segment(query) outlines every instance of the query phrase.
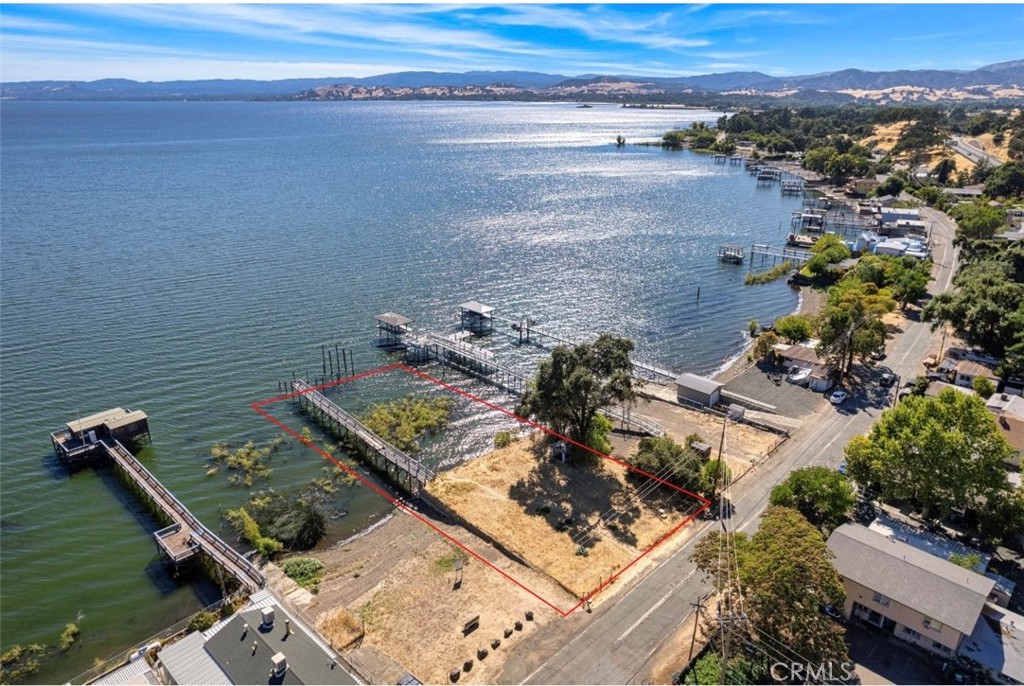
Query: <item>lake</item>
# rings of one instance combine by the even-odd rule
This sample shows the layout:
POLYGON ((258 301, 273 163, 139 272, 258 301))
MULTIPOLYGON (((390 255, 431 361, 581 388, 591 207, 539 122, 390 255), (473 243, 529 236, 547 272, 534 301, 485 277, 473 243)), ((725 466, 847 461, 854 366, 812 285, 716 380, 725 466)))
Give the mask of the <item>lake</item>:
MULTIPOLYGON (((5 103, 0 111, 0 343, 2 544, 0 551, 3 649, 17 643, 53 643, 67 622, 79 621, 83 638, 66 654, 47 661, 35 680, 58 683, 88 669, 94 659, 129 647, 217 598, 217 589, 200 578, 174 580, 160 563, 151 534, 159 525, 107 467, 67 472, 52 456, 48 433, 73 419, 118 405, 148 412, 153 442, 139 457, 207 526, 218 526, 223 511, 243 503, 249 491, 229 484, 225 472, 206 476, 210 448, 217 443, 267 442, 280 433, 248 407, 278 392, 278 382, 321 367, 321 343, 349 348, 360 372, 396 359, 370 346, 376 313, 394 311, 410 316, 418 329, 448 333, 457 325, 457 304, 474 299, 573 339, 587 339, 604 330, 633 338, 640 357, 680 371, 711 373, 744 350, 748 320, 768 321, 797 307, 797 294, 782 282, 745 288, 745 268, 716 261, 719 243, 781 242, 799 200, 757 185, 743 169, 688 152, 633 145, 698 121, 714 122, 721 112, 548 104, 407 102, 321 103, 164 102, 5 103)), ((350 513, 331 523, 331 541, 354 534, 386 514, 385 502, 365 487, 343 488, 330 506, 350 513)), ((322 460, 293 442, 272 457, 273 475, 262 486, 288 492, 321 474, 322 460)), ((486 450, 490 418, 461 409, 457 451, 435 449, 438 463, 486 450)), ((482 342, 509 366, 528 373, 544 350, 516 346, 501 330, 482 342)), ((391 376, 352 389, 352 402, 359 407, 407 391, 408 381, 391 376)), ((456 381, 506 405, 510 398, 477 382, 456 381)), ((298 428, 302 421, 286 402, 273 410, 298 428)))

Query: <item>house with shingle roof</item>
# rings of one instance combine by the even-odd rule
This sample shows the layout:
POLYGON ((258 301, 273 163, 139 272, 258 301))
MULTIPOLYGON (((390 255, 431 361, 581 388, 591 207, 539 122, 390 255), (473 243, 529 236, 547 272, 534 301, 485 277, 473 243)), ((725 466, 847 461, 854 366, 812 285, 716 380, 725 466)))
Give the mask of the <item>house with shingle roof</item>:
POLYGON ((827 542, 835 557, 834 564, 843 581, 847 597, 843 615, 877 627, 907 642, 943 656, 952 656, 959 651, 965 638, 971 635, 995 585, 994 580, 913 547, 899 540, 858 525, 845 524, 833 532, 827 542))

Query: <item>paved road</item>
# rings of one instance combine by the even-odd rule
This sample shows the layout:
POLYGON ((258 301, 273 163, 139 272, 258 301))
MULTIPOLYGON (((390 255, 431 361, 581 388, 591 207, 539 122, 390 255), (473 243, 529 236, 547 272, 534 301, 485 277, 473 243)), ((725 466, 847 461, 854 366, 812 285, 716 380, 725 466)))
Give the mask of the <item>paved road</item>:
MULTIPOLYGON (((620 591, 620 596, 608 604, 599 605, 593 614, 578 613, 563 621, 549 623, 530 640, 516 646, 498 683, 567 684, 624 684, 645 679, 648 660, 692 611, 692 602, 711 589, 688 559, 697 540, 718 523, 699 521, 696 535, 641 579, 620 591)), ((739 531, 754 532, 771 489, 792 470, 809 465, 838 466, 843 459, 843 449, 851 437, 867 432, 889 398, 873 382, 853 391, 852 398, 819 421, 809 421, 772 460, 746 476, 733 487, 734 521, 739 531)), ((921 372, 920 361, 939 346, 938 334, 933 334, 925 323, 913 322, 890 345, 884 365, 903 377, 921 372)), ((934 293, 949 289, 955 261, 952 245, 953 225, 944 214, 925 209, 922 213, 926 221, 934 221, 936 276, 929 289, 934 293)), ((877 379, 880 369, 864 370, 864 379, 877 379)))
POLYGON ((954 137, 950 139, 951 145, 955 151, 963 155, 976 164, 981 160, 985 160, 993 166, 1000 166, 1004 162, 997 157, 985 152, 980 148, 970 143, 969 140, 961 137, 954 137))

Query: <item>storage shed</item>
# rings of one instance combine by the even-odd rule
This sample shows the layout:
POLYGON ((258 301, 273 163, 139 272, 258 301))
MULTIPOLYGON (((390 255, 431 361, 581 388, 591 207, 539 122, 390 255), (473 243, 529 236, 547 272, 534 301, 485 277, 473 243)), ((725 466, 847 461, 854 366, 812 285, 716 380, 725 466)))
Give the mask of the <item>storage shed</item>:
POLYGON ((677 397, 680 403, 697 404, 711 408, 720 402, 720 395, 724 384, 709 378, 689 373, 685 373, 676 379, 677 397))

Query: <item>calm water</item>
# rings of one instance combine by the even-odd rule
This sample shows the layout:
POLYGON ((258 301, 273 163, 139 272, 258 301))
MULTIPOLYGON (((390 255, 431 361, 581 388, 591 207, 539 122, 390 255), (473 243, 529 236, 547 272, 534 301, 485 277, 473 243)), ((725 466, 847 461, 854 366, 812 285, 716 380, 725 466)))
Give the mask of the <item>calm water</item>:
MULTIPOLYGON (((682 370, 710 373, 742 349, 748 319, 769 320, 796 307, 796 295, 782 283, 745 289, 742 268, 717 263, 719 242, 776 241, 798 201, 758 187, 742 168, 714 163, 710 158, 637 146, 615 149, 613 139, 654 139, 669 129, 718 118, 715 112, 625 110, 605 105, 583 110, 566 104, 312 103, 4 103, 2 109, 2 237, 0 283, 2 566, 2 644, 55 641, 64 624, 79 617, 83 639, 68 655, 49 662, 38 681, 65 680, 89 667, 93 658, 124 649, 215 598, 207 583, 175 583, 160 566, 151 535, 157 524, 107 470, 85 469, 70 476, 52 458, 47 434, 73 418, 117 405, 147 410, 154 441, 141 458, 204 522, 217 524, 222 510, 243 503, 247 493, 205 473, 209 448, 218 441, 270 440, 277 433, 249 409, 249 403, 276 394, 278 380, 321 365, 319 343, 334 342, 354 350, 360 371, 390 359, 369 346, 376 312, 403 312, 424 329, 451 330, 458 303, 475 298, 511 314, 529 315, 551 330, 583 338, 605 330, 633 336, 642 357, 682 370)), ((455 412, 458 440, 425 446, 429 459, 444 463, 487 448, 484 430, 495 417, 463 403, 455 412)), ((334 505, 352 513, 332 524, 334 540, 365 527, 386 510, 367 488, 344 489, 334 505)), ((304 484, 322 468, 309 452, 293 444, 274 457, 271 486, 284 490, 304 484)), ((416 385, 395 374, 344 391, 353 407, 406 392, 416 385)), ((507 365, 528 371, 542 351, 514 348, 502 334, 485 341, 507 365)), ((286 402, 273 408, 293 426, 302 426, 286 402)), ((508 399, 478 384, 463 383, 491 399, 508 399)))

